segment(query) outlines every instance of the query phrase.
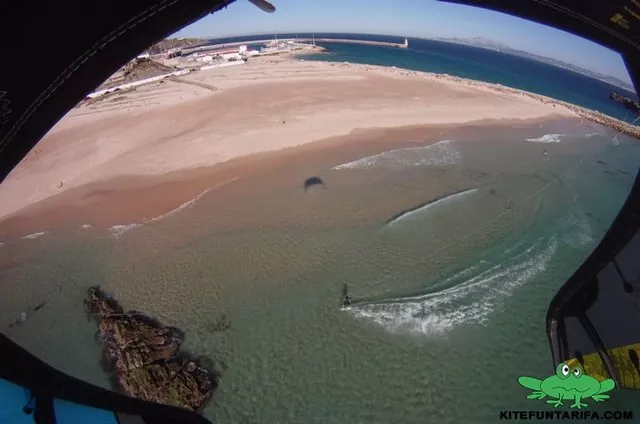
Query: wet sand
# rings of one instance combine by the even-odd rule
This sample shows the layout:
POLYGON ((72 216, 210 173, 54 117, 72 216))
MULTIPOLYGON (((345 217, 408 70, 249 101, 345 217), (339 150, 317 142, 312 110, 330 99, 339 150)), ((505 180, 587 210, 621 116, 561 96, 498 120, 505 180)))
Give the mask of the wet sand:
MULTIPOLYGON (((252 216, 248 221, 240 218, 245 214, 231 207, 244 197, 272 196, 280 191, 299 190, 302 195, 304 179, 314 176, 320 177, 330 189, 335 188, 338 181, 344 190, 350 190, 365 182, 369 184, 374 180, 384 180, 387 176, 384 170, 365 175, 351 172, 331 172, 332 167, 389 150, 431 145, 449 137, 467 137, 485 129, 498 128, 512 128, 522 134, 525 127, 533 135, 539 122, 555 122, 547 118, 514 121, 488 120, 464 126, 438 125, 409 126, 392 129, 356 130, 346 136, 331 137, 301 146, 270 152, 252 154, 212 166, 205 166, 158 175, 142 175, 118 176, 72 188, 23 208, 20 212, 0 221, 0 233, 5 241, 17 240, 28 234, 64 227, 90 226, 102 230, 117 226, 148 223, 186 207, 201 197, 213 198, 221 204, 215 226, 226 229, 260 225, 291 225, 291 221, 285 217, 266 220, 252 216)), ((370 210, 368 219, 365 212, 353 210, 351 215, 342 218, 354 224, 372 219, 370 210)), ((314 196, 315 187, 307 195, 314 196)), ((349 203, 349 199, 344 197, 343 202, 349 203)))

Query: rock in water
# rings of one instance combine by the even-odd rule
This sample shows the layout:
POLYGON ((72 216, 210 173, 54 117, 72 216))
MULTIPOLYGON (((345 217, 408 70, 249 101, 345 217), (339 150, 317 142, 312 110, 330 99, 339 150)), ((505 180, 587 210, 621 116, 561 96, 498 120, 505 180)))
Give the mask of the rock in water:
POLYGON ((628 109, 636 113, 640 113, 640 103, 635 101, 632 99, 619 95, 618 93, 612 92, 609 96, 610 99, 625 106, 628 109))
POLYGON ((89 289, 89 299, 86 303, 87 313, 96 318, 99 328, 97 334, 99 339, 104 345, 104 361, 118 389, 131 396, 163 404, 169 404, 200 412, 210 399, 217 385, 217 377, 216 373, 206 369, 196 360, 180 353, 180 347, 184 339, 184 334, 176 328, 165 327, 156 321, 133 311, 125 314, 118 303, 104 294, 98 287, 89 289))

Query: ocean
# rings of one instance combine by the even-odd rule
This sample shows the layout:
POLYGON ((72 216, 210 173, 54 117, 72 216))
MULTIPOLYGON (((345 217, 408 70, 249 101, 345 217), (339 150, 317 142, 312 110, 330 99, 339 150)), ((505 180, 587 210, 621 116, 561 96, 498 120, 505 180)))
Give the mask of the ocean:
MULTIPOLYGON (((88 287, 99 284, 127 307, 142 311, 187 331, 186 348, 212 358, 223 372, 221 384, 204 415, 219 423, 495 423, 501 410, 544 410, 548 405, 526 399, 528 392, 516 383, 520 375, 544 378, 553 372, 544 321, 550 299, 602 238, 632 187, 640 158, 640 143, 589 122, 551 122, 460 126, 437 132, 410 147, 387 146, 372 154, 358 154, 357 148, 335 146, 323 154, 301 154, 291 159, 286 169, 274 167, 250 179, 229 184, 225 203, 212 192, 179 210, 142 226, 122 226, 107 232, 77 224, 0 246, 0 259, 30 257, 0 270, 0 329, 55 367, 107 388, 107 379, 99 367, 100 349, 94 340, 95 324, 84 319, 82 302, 88 287), (7 328, 19 312, 46 300, 48 305, 19 326, 7 328), (303 181, 312 168, 327 184, 305 192, 291 181, 303 181), (232 322, 228 331, 214 331, 215 323, 223 313, 232 322), (340 294, 346 284, 354 303, 341 309, 340 294)), ((581 104, 624 118, 624 109, 607 99, 609 85, 574 73, 475 48, 410 40, 411 50, 329 43, 329 53, 303 59, 359 62, 444 73, 515 86, 581 104)), ((610 400, 589 409, 631 409, 640 414, 632 393, 614 392, 610 400)))

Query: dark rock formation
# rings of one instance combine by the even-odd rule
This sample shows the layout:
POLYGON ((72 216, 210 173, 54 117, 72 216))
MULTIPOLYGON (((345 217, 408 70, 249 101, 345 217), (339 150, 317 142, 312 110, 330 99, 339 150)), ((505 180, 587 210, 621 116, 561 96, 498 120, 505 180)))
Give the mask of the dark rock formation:
POLYGON ((113 382, 118 389, 131 396, 163 404, 169 404, 200 412, 211 397, 217 385, 217 374, 206 369, 197 360, 180 353, 180 348, 185 336, 179 329, 163 326, 154 320, 133 311, 125 314, 118 303, 101 292, 99 288, 90 288, 89 299, 86 303, 87 313, 96 318, 99 326, 97 336, 104 345, 103 366, 112 374, 113 382))
POLYGON ((147 52, 151 54, 157 54, 166 52, 172 49, 178 49, 196 47, 201 45, 205 45, 207 42, 206 40, 194 38, 185 38, 173 39, 169 38, 160 41, 150 47, 147 52))
POLYGON ((636 113, 640 113, 640 103, 637 102, 629 98, 620 95, 614 92, 612 92, 609 96, 610 99, 625 106, 628 109, 636 113))

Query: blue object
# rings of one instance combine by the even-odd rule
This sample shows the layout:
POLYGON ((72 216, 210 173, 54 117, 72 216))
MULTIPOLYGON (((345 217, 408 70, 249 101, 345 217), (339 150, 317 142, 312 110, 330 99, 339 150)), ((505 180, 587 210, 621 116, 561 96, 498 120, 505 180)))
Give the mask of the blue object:
POLYGON ((34 402, 31 398, 29 391, 20 386, 2 379, 0 379, 0 423, 7 424, 34 424, 33 415, 24 412, 23 407, 30 403, 34 406, 34 402))
MULTIPOLYGON (((34 417, 33 412, 30 413, 29 409, 34 410, 36 406, 35 400, 31 395, 30 391, 20 386, 0 378, 0 423, 5 424, 34 424, 34 417)), ((59 399, 54 399, 53 404, 54 412, 57 424, 118 424, 115 414, 111 411, 106 410, 83 405, 59 399)))
POLYGON ((84 405, 82 405, 58 399, 54 399, 53 403, 57 424, 82 424, 86 423, 97 424, 118 424, 115 416, 113 412, 84 405))

